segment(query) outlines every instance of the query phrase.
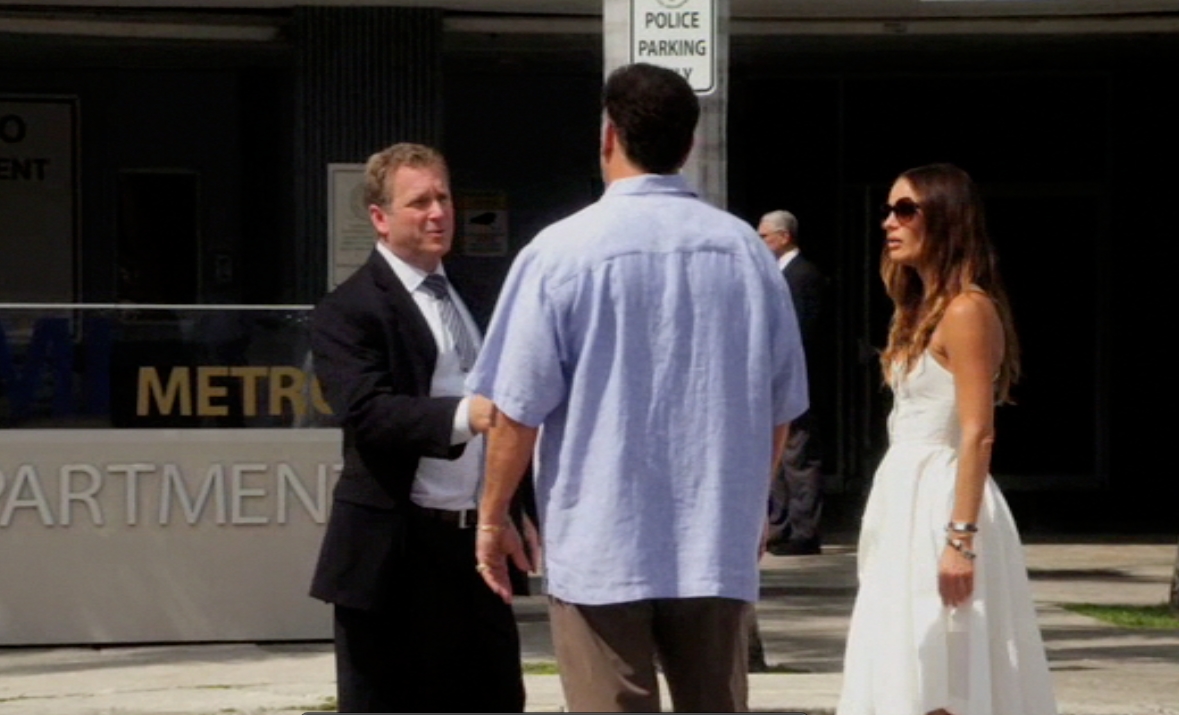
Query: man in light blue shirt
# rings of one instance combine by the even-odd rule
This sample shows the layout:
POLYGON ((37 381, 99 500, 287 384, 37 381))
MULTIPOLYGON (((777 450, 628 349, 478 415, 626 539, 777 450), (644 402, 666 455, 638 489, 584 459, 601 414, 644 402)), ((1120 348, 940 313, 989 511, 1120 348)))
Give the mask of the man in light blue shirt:
POLYGON ((541 232, 518 257, 510 272, 468 387, 492 400, 499 413, 489 434, 486 483, 479 510, 478 568, 494 591, 510 599, 506 557, 524 565, 518 536, 507 517, 508 504, 535 449, 535 471, 554 638, 568 709, 577 712, 659 712, 655 659, 663 666, 676 712, 734 712, 747 710, 745 618, 758 593, 758 563, 771 475, 791 421, 807 408, 805 364, 790 295, 769 252, 750 225, 699 200, 678 173, 688 155, 699 113, 698 100, 685 80, 670 70, 638 63, 613 72, 605 85, 601 158, 607 190, 599 202, 541 232))

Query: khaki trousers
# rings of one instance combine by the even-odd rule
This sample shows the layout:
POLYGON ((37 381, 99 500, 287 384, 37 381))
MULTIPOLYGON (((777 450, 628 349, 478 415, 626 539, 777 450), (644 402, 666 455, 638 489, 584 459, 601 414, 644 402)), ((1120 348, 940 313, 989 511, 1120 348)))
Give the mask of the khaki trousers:
POLYGON ((739 600, 720 598, 657 599, 597 606, 570 604, 550 596, 550 622, 567 708, 570 712, 661 712, 656 660, 664 673, 675 712, 748 712, 747 659, 747 612, 753 605, 739 600))

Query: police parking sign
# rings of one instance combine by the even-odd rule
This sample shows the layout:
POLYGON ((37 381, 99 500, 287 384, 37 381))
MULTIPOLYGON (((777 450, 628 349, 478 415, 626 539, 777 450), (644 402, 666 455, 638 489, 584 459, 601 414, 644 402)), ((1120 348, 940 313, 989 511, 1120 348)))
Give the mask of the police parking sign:
POLYGON ((696 93, 703 95, 712 93, 716 87, 716 17, 714 0, 631 0, 631 61, 648 63, 674 70, 685 78, 696 93))

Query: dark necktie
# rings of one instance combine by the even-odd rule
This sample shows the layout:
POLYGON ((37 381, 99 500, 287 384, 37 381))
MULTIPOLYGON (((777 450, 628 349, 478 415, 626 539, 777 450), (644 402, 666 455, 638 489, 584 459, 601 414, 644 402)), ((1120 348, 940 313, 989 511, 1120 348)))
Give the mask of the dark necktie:
POLYGON ((476 344, 458 310, 451 298, 447 280, 442 274, 429 274, 425 279, 422 286, 439 301, 439 309, 444 326, 451 336, 459 359, 461 371, 468 372, 473 367, 477 354, 476 344))

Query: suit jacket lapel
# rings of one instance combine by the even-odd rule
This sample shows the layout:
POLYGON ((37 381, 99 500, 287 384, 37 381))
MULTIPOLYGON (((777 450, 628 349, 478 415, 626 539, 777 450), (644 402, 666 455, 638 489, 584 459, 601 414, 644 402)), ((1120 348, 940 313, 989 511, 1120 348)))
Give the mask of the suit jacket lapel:
POLYGON ((374 249, 368 261, 376 286, 385 298, 393 317, 392 321, 393 329, 399 333, 411 353, 410 364, 414 370, 417 382, 428 390, 437 359, 437 346, 429 326, 413 298, 380 253, 374 249))

